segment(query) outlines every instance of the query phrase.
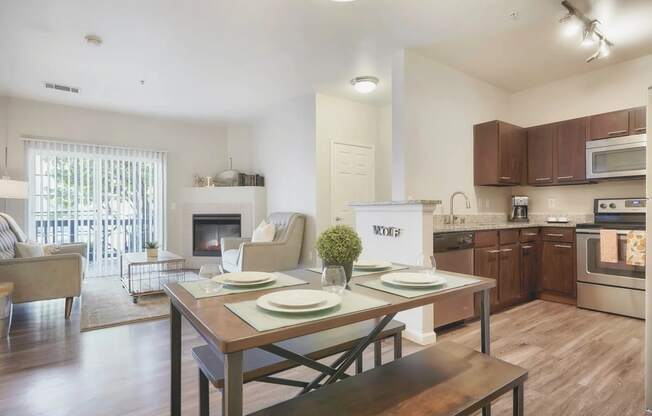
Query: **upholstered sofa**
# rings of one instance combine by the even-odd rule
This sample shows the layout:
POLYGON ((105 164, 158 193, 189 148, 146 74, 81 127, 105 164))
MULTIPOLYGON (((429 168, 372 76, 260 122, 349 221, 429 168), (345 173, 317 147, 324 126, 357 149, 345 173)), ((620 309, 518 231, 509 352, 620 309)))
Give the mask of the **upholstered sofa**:
POLYGON ((14 220, 6 214, 0 213, 0 282, 14 282, 13 302, 18 303, 65 298, 65 318, 69 320, 72 309, 74 297, 78 297, 81 293, 81 283, 84 275, 86 250, 86 243, 63 244, 56 247, 53 254, 38 257, 16 258, 16 242, 27 242, 27 237, 14 220))
POLYGON ((222 267, 225 272, 250 271, 258 271, 269 272, 296 269, 298 265, 301 253, 305 223, 305 215, 297 213, 278 212, 270 214, 266 221, 275 225, 276 229, 274 240, 270 242, 252 242, 248 239, 238 238, 225 238, 221 239, 222 257, 222 267))

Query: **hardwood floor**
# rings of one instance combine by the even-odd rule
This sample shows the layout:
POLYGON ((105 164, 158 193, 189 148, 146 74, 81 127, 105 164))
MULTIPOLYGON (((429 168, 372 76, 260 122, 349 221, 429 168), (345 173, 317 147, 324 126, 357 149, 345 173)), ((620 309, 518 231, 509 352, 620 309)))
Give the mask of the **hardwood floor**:
MULTIPOLYGON (((63 322, 64 304, 63 300, 15 306, 12 336, 7 340, 0 340, 0 415, 164 415, 169 413, 169 371, 168 320, 156 321, 79 333, 78 306, 76 301, 72 322, 63 322)), ((619 415, 641 415, 643 407, 643 365, 644 325, 642 321, 578 309, 571 306, 541 301, 535 301, 492 316, 492 351, 495 356, 528 369, 530 374, 525 390, 526 415, 619 415)), ((183 414, 198 415, 197 372, 189 351, 192 346, 201 345, 201 340, 188 325, 184 325, 183 350, 183 414)), ((251 382, 245 388, 246 411, 250 412, 291 397, 297 389, 251 382)), ((441 334, 440 338, 479 348, 479 325, 475 323, 441 334)), ((494 415, 511 415, 511 397, 505 397, 494 404, 494 415)), ((212 415, 219 415, 219 393, 212 389, 211 400, 212 415)), ((297 369, 287 372, 304 379, 311 374, 310 370, 297 369)), ((391 343, 383 344, 384 360, 392 360, 391 343)), ((403 353, 408 354, 421 348, 406 341, 403 353)), ((365 369, 372 366, 371 350, 366 352, 365 369)))

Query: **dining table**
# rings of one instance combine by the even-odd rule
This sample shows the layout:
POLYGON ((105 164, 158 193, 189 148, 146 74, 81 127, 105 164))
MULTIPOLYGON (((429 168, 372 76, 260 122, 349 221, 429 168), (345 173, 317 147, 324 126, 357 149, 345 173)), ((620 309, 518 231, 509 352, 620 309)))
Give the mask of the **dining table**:
MULTIPOLYGON (((171 347, 170 412, 171 416, 181 416, 182 316, 193 327, 217 356, 223 356, 224 381, 223 396, 223 407, 226 416, 241 416, 243 412, 243 354, 246 350, 260 348, 317 370, 320 374, 302 392, 328 385, 348 376, 345 372, 373 341, 375 337, 398 313, 462 295, 478 294, 480 311, 480 348, 483 353, 490 354, 490 291, 497 286, 494 279, 442 271, 436 271, 443 277, 473 279, 471 283, 413 297, 406 297, 361 285, 378 279, 384 272, 353 278, 345 290, 380 301, 379 306, 344 314, 327 314, 318 319, 264 331, 258 331, 225 305, 258 299, 262 295, 275 291, 293 289, 288 288, 248 291, 220 296, 196 298, 179 283, 169 283, 163 287, 170 300, 170 343, 171 347), (373 330, 349 351, 342 354, 335 362, 328 366, 284 349, 276 344, 286 340, 316 333, 372 319, 377 323, 373 330)), ((305 268, 281 272, 307 283, 294 288, 321 290, 320 275, 305 268)), ((418 270, 411 267, 410 271, 418 270)))

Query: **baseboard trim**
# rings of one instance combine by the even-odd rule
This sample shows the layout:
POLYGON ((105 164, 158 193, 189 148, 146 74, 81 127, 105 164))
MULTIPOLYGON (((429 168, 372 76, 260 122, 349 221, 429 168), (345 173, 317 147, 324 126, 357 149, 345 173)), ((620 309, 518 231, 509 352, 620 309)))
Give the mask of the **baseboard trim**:
POLYGON ((420 345, 430 345, 436 343, 436 335, 434 331, 428 332, 417 332, 406 328, 403 332, 403 337, 411 341, 420 345))

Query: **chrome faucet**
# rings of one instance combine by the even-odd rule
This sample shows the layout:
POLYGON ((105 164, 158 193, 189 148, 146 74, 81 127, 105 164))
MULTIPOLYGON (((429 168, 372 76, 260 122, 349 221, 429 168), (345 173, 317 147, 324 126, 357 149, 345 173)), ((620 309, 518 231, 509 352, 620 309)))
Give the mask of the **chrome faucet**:
POLYGON ((458 221, 458 217, 454 215, 454 202, 455 196, 460 195, 461 195, 465 198, 466 208, 469 209, 471 208, 470 200, 469 199, 465 193, 460 191, 456 191, 451 195, 450 200, 450 213, 445 222, 445 223, 450 224, 454 224, 458 221))

